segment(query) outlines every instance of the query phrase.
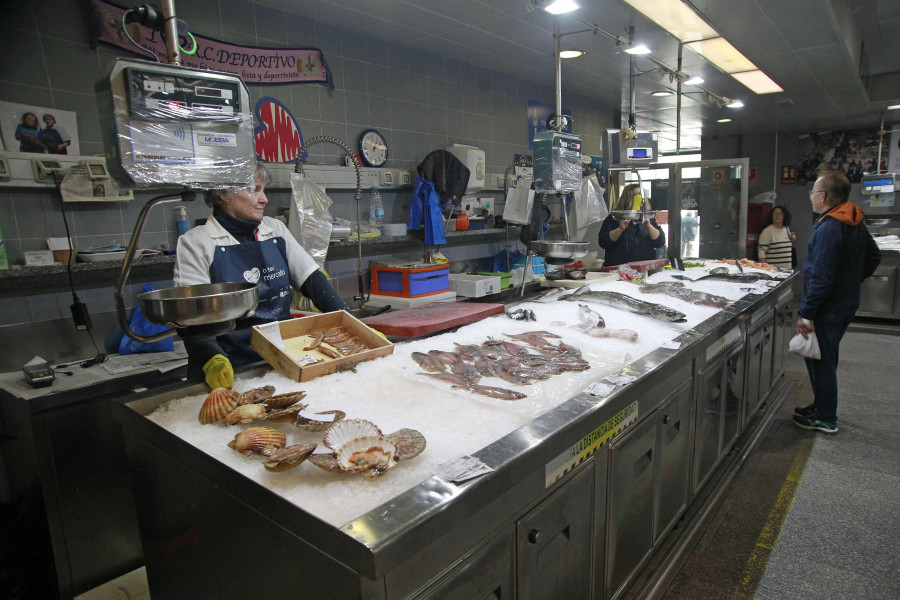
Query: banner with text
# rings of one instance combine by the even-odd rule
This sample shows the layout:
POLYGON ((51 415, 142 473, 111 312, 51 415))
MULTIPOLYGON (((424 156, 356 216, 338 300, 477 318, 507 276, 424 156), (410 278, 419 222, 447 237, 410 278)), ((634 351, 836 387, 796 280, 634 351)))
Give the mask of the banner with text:
MULTIPOLYGON (((331 75, 321 50, 313 48, 261 48, 232 44, 194 34, 193 41, 189 38, 180 38, 179 46, 189 52, 195 49, 191 54, 181 53, 182 66, 225 72, 240 76, 247 84, 324 83, 333 87, 331 75)), ((167 61, 165 41, 160 33, 137 23, 123 24, 123 15, 128 9, 100 0, 93 0, 95 32, 95 40, 150 58, 150 53, 163 62, 167 61)))

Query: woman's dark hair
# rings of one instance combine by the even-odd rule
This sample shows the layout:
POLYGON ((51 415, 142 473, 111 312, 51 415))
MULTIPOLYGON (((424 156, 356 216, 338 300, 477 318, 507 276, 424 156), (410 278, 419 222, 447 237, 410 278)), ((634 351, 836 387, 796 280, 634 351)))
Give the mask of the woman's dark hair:
POLYGON ((781 205, 774 205, 772 210, 768 212, 764 219, 763 228, 767 227, 772 225, 773 219, 773 214, 776 209, 781 210, 784 216, 783 221, 783 226, 789 226, 791 222, 791 214, 785 206, 781 205))
POLYGON ((38 119, 35 113, 31 112, 27 112, 22 115, 21 120, 21 121, 24 125, 26 121, 26 118, 30 115, 34 118, 36 126, 38 123, 38 119))
MULTIPOLYGON (((214 206, 218 204, 222 205, 221 192, 233 192, 241 188, 237 188, 219 189, 207 189, 204 194, 204 201, 209 206, 214 206)), ((255 185, 255 181, 259 180, 264 186, 268 186, 271 181, 271 173, 264 163, 257 162, 254 180, 250 185, 251 189, 255 185)))

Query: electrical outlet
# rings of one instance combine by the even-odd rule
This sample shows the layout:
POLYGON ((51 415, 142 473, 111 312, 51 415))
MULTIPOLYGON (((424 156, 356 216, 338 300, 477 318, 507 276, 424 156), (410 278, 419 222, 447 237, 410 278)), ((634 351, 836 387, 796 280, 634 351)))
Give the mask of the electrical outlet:
POLYGON ((389 171, 382 171, 380 174, 381 187, 393 186, 395 182, 394 172, 389 171))
POLYGON ((400 175, 400 181, 401 185, 405 186, 409 186, 411 183, 411 177, 409 172, 402 172, 400 175))
POLYGON ((503 189, 504 185, 503 178, 505 177, 501 176, 497 176, 497 184, 496 184, 498 189, 503 189))

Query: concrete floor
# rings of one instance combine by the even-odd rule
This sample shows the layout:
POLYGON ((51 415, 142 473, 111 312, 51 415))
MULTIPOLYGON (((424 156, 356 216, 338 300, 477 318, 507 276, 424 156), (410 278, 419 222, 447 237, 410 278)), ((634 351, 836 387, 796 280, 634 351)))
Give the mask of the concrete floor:
POLYGON ((839 391, 838 434, 829 435, 796 428, 790 419, 794 407, 811 403, 812 394, 802 359, 790 353, 785 374, 796 381, 792 393, 780 408, 771 429, 731 483, 726 498, 664 595, 667 600, 757 599, 761 600, 900 599, 900 480, 900 405, 893 377, 900 366, 900 336, 861 332, 851 327, 841 345, 838 372, 839 391))

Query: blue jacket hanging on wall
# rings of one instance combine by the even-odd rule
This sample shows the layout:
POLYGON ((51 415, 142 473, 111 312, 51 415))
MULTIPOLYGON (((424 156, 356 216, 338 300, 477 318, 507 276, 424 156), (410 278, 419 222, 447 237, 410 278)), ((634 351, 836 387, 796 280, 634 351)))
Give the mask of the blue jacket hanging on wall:
POLYGON ((417 183, 412 195, 410 206, 410 216, 408 228, 412 230, 424 229, 425 239, 425 244, 434 245, 446 244, 447 242, 444 232, 444 225, 440 205, 440 199, 432 182, 426 180, 421 177, 417 177, 417 183))

